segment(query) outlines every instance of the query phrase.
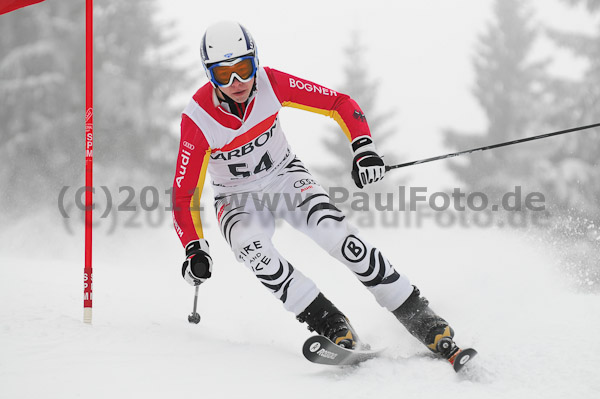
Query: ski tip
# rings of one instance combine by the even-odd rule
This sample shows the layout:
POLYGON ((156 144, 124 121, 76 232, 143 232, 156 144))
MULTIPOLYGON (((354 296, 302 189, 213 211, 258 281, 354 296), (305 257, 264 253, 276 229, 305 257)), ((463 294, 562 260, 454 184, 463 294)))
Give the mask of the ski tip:
POLYGON ((457 352, 451 359, 449 359, 450 363, 452 364, 455 371, 458 372, 471 360, 479 353, 475 349, 471 348, 465 348, 467 349, 462 349, 457 352))

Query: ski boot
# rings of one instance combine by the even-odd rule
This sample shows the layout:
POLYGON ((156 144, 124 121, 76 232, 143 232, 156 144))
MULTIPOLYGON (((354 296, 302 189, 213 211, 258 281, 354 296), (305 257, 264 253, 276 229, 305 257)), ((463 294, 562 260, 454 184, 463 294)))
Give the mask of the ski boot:
POLYGON ((443 318, 439 316, 429 307, 429 303, 427 299, 420 296, 420 292, 418 288, 414 287, 413 291, 407 300, 397 309, 392 312, 401 323, 406 327, 409 332, 433 352, 448 360, 455 356, 459 350, 453 339, 454 335, 454 331, 443 318))
POLYGON ((339 310, 320 292, 317 297, 296 319, 303 323, 307 322, 309 331, 315 331, 319 334, 326 337, 336 344, 348 349, 354 349, 358 343, 358 338, 354 330, 346 316, 339 310))

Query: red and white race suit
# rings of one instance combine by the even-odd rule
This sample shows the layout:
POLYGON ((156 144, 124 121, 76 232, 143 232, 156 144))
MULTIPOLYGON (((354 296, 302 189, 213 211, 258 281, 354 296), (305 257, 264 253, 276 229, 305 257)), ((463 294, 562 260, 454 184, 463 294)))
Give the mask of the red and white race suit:
POLYGON ((371 134, 366 119, 357 103, 348 96, 303 79, 267 67, 258 69, 256 77, 256 89, 249 100, 242 119, 233 114, 219 101, 211 84, 206 84, 197 91, 183 113, 181 127, 181 137, 173 193, 175 229, 183 245, 203 237, 198 203, 207 170, 210 175, 215 193, 215 210, 221 231, 239 261, 243 261, 266 287, 292 312, 299 314, 315 299, 319 291, 312 281, 297 270, 275 249, 271 241, 274 230, 274 218, 283 218, 293 226, 306 234, 335 258, 348 266, 362 283, 373 293, 380 304, 391 310, 397 309, 412 292, 412 287, 406 277, 399 274, 377 248, 366 242, 346 220, 342 212, 329 201, 329 196, 290 149, 278 117, 281 107, 289 106, 329 116, 336 120, 350 141, 358 137, 371 134))

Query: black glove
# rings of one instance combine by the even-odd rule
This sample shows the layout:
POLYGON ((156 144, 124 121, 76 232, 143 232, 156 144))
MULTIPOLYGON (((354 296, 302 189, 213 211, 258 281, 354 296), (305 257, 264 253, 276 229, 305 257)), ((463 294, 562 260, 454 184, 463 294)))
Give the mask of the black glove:
POLYGON ((376 151, 375 146, 372 140, 369 136, 359 136, 352 143, 352 149, 354 154, 352 173, 352 177, 357 187, 362 189, 365 185, 370 184, 383 179, 386 171, 385 168, 385 164, 382 158, 376 151))
POLYGON ((212 267, 212 259, 209 254, 209 246, 207 241, 203 239, 190 242, 186 247, 186 255, 187 257, 182 267, 182 276, 188 283, 194 286, 199 285, 211 277, 212 267))

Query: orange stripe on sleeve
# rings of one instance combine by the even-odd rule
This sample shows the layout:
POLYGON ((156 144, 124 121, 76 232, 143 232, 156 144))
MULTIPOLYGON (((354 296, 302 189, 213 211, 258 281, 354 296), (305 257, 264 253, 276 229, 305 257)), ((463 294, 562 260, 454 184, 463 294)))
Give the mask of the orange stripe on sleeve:
POLYGON ((346 124, 340 115, 336 110, 330 110, 313 107, 296 103, 289 101, 284 101, 281 106, 295 108, 312 112, 330 117, 336 121, 339 125, 349 141, 352 141, 351 134, 346 124))
POLYGON ((200 203, 201 196, 206 176, 207 169, 210 158, 211 152, 210 147, 205 153, 202 164, 202 168, 200 172, 199 177, 194 194, 191 199, 190 204, 191 215, 194 227, 199 238, 204 238, 201 220, 200 203))

